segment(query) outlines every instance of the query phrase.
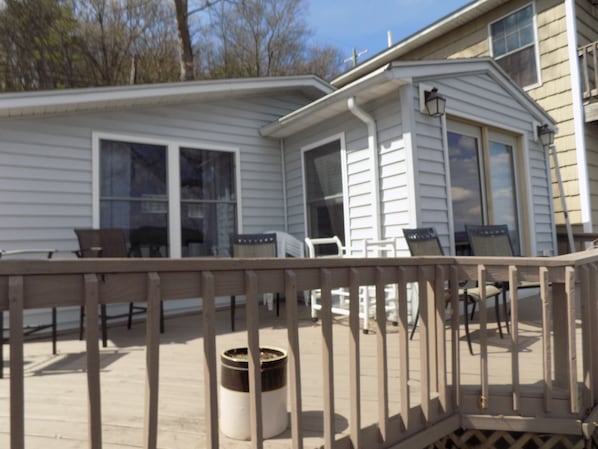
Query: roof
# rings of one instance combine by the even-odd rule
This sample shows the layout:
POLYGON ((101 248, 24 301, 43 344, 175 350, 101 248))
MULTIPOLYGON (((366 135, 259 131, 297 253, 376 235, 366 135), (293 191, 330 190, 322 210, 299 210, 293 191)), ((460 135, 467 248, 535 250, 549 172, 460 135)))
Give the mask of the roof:
POLYGON ((509 1, 510 0, 474 0, 457 10, 433 23, 427 27, 409 36, 386 50, 382 51, 350 70, 342 74, 331 82, 332 85, 339 88, 378 68, 395 60, 415 49, 479 17, 491 10, 509 1))
POLYGON ((522 89, 504 72, 492 58, 483 58, 449 59, 408 61, 396 61, 385 65, 341 88, 261 128, 260 133, 265 136, 280 138, 286 137, 337 115, 348 111, 347 100, 353 97, 361 104, 383 96, 392 91, 396 91, 399 86, 413 83, 426 78, 444 78, 476 73, 482 73, 487 74, 510 93, 517 101, 525 107, 537 121, 555 124, 554 119, 547 113, 522 89))
POLYGON ((333 91, 333 87, 317 76, 309 75, 303 76, 249 78, 184 82, 108 87, 101 87, 12 93, 0 94, 0 117, 12 117, 107 109, 126 106, 151 105, 192 101, 232 98, 242 96, 281 92, 300 91, 310 100, 314 100, 333 91))

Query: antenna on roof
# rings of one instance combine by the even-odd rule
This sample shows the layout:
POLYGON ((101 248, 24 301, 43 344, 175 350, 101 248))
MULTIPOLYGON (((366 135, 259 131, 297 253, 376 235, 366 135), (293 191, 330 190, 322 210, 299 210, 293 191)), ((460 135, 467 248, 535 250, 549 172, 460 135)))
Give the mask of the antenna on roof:
POLYGON ((368 50, 366 49, 359 52, 355 52, 357 51, 354 47, 352 50, 352 56, 349 57, 344 60, 344 62, 352 62, 352 66, 355 67, 357 64, 357 58, 361 56, 366 53, 367 53, 368 50))

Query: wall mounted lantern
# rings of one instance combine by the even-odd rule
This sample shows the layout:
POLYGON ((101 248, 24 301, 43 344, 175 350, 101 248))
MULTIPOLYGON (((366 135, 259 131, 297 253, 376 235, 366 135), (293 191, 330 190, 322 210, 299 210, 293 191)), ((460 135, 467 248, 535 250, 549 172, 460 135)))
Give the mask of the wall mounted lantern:
POLYGON ((555 133, 548 125, 549 124, 545 124, 537 127, 537 131, 538 137, 543 146, 553 145, 554 141, 555 133))
POLYGON ((429 91, 425 91, 425 105, 428 115, 435 117, 441 116, 445 114, 446 102, 446 98, 438 94, 438 89, 434 87, 429 91))

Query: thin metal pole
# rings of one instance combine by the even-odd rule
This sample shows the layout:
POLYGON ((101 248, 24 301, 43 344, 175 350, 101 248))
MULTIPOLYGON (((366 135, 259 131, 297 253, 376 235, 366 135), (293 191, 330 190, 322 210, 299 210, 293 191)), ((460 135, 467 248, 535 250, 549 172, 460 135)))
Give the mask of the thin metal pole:
POLYGON ((549 145, 548 149, 552 156, 559 189, 559 193, 567 231, 569 247, 570 252, 575 252, 575 249, 573 235, 565 199, 564 191, 556 149, 553 145, 549 145))

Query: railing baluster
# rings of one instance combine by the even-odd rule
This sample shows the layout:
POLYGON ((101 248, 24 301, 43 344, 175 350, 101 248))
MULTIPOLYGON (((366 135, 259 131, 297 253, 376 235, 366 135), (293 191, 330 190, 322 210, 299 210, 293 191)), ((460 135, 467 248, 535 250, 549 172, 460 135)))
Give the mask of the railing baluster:
POLYGON ((418 286, 419 300, 420 324, 418 334, 420 338, 420 362, 421 404, 423 415, 426 422, 430 421, 430 361, 432 357, 430 353, 429 336, 429 312, 428 293, 426 273, 428 270, 424 267, 419 266, 418 269, 418 286))
POLYGON ((388 421, 389 417, 388 400, 388 368, 387 345, 386 316, 385 284, 383 278, 383 269, 380 267, 376 267, 375 276, 376 304, 376 321, 375 325, 376 331, 377 363, 378 393, 378 423, 381 437, 383 442, 386 442, 388 438, 388 421))
POLYGON ((156 449, 157 443, 158 406, 159 392, 159 356, 160 334, 160 279, 158 274, 154 272, 149 272, 147 278, 147 291, 146 336, 146 387, 145 404, 144 435, 144 448, 149 449, 156 449))
POLYGON ((289 392, 291 416, 291 425, 292 449, 303 449, 303 432, 301 386, 300 346, 298 330, 299 326, 298 320, 296 274, 290 270, 285 270, 285 295, 286 301, 287 319, 289 382, 289 392))
POLYGON ((359 288, 360 278, 358 269, 353 268, 350 270, 349 283, 349 306, 350 310, 349 319, 349 324, 350 330, 349 337, 350 393, 352 398, 350 415, 352 425, 350 431, 350 436, 353 448, 361 448, 361 390, 360 353, 359 340, 360 336, 359 321, 359 288))
POLYGON ((589 76, 589 52, 590 46, 586 46, 581 48, 579 52, 581 57, 581 63, 583 75, 584 87, 583 94, 584 100, 590 97, 591 88, 589 76))
POLYGON ((592 68, 594 73, 594 80, 593 89, 589 86, 589 96, 598 95, 598 42, 595 42, 591 45, 593 57, 593 64, 592 68))
POLYGON ((579 412, 579 401, 577 383, 577 366, 576 343, 576 295, 575 276, 576 278, 575 268, 571 267, 567 267, 565 271, 566 276, 567 308, 567 319, 568 327, 567 338, 568 346, 567 354, 569 370, 569 379, 570 407, 571 413, 575 414, 579 412))
POLYGON ((398 267, 398 318, 399 330, 398 334, 399 340, 399 357, 400 393, 400 409, 401 417, 406 430, 408 429, 410 421, 409 416, 409 404, 410 400, 409 379, 409 338, 408 315, 407 273, 405 267, 398 267))
POLYGON ((445 281, 444 268, 441 266, 436 266, 435 275, 434 295, 436 307, 436 333, 437 337, 435 346, 437 357, 437 388, 439 395, 440 404, 442 408, 442 412, 446 413, 448 409, 447 394, 447 377, 446 352, 445 313, 445 281))
POLYGON ((479 317, 480 337, 480 366, 481 388, 480 409, 486 409, 489 407, 488 366, 487 330, 487 313, 486 304, 487 300, 486 291, 486 267, 483 265, 478 265, 478 284, 480 292, 479 317))
POLYGON ((204 371, 205 416, 207 437, 206 446, 210 449, 218 449, 219 445, 218 411, 217 388, 217 367, 216 344, 215 319, 215 287, 214 276, 211 272, 205 271, 201 273, 201 279, 203 343, 204 361, 203 359, 204 371))
MULTIPOLYGON (((591 355, 591 358, 588 362, 590 369, 590 385, 591 395, 589 404, 593 404, 597 397, 598 391, 598 356, 594 354, 594 348, 598 347, 598 308, 593 300, 594 296, 589 295, 587 299, 589 314, 584 316, 588 318, 585 323, 585 326, 590 328, 588 339, 584 340, 584 346, 591 355)), ((592 292, 598 292, 598 263, 592 263, 590 270, 590 283, 589 290, 592 292)))
MULTIPOLYGON (((518 275, 518 270, 516 266, 511 265, 509 268, 509 289, 511 308, 511 352, 512 374, 512 383, 513 411, 519 411, 520 405, 520 386, 519 363, 519 321, 518 312, 519 308, 518 299, 518 286, 519 282, 518 275)), ((506 320, 510 319, 507 315, 506 320)))
POLYGON ((24 285, 24 280, 22 276, 10 276, 8 281, 9 311, 10 352, 10 415, 11 449, 24 449, 24 367, 23 346, 24 342, 23 327, 24 285))
MULTIPOLYGON (((457 266, 450 266, 450 277, 449 288, 451 307, 451 340, 452 382, 454 394, 452 399, 453 401, 452 407, 455 408, 459 407, 461 400, 460 377, 459 378, 460 368, 460 355, 459 332, 459 283, 457 266)), ((467 309, 465 307, 465 313, 467 313, 467 309)))
POLYGON ((333 449, 335 431, 334 424, 334 416, 335 412, 334 399, 333 339, 332 331, 331 296, 331 272, 327 269, 320 270, 321 290, 321 325, 322 339, 323 385, 324 413, 323 411, 324 443, 325 449, 333 449))
POLYGON ((248 369, 249 379, 250 416, 251 446, 255 449, 261 449, 263 445, 262 393, 261 378, 259 335, 259 317, 258 286, 256 273, 248 270, 245 274, 245 283, 248 343, 249 363, 248 369))
POLYGON ((97 275, 92 274, 84 274, 85 310, 88 311, 85 315, 86 341, 86 354, 88 397, 88 425, 90 449, 101 449, 102 445, 101 404, 100 373, 99 338, 98 321, 98 315, 97 315, 99 296, 97 275))
MULTIPOLYGON (((547 267, 540 267, 539 272, 542 307, 543 333, 543 349, 544 353, 543 360, 544 389, 545 411, 550 413, 552 400, 552 379, 551 334, 550 321, 551 323, 551 306, 549 286, 548 271, 547 267)), ((557 283, 552 287, 555 291, 560 287, 557 283)))
POLYGON ((592 266, 583 266, 579 268, 581 309, 581 316, 589 317, 591 320, 582 320, 582 346, 583 380, 582 384, 583 392, 583 408, 592 407, 593 403, 592 382, 592 363, 593 355, 592 347, 589 343, 591 340, 592 314, 591 287, 591 282, 590 272, 592 272, 592 266))

